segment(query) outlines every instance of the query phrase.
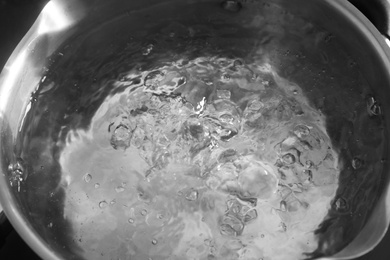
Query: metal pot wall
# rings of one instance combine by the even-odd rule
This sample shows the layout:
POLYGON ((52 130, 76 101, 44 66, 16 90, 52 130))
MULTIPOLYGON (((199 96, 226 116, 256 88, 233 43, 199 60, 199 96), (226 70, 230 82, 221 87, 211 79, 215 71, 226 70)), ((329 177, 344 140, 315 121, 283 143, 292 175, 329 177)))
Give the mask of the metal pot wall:
MULTIPOLYGON (((389 77, 390 54, 383 37, 364 16, 346 1, 272 1, 271 5, 305 19, 323 28, 323 33, 316 34, 320 41, 328 42, 337 41, 341 49, 347 49, 351 58, 343 64, 338 64, 332 72, 340 82, 333 83, 329 77, 315 76, 325 65, 316 61, 317 56, 309 52, 302 54, 314 58, 305 65, 315 65, 312 70, 305 71, 294 64, 301 61, 297 52, 295 58, 288 57, 283 60, 276 54, 272 57, 280 60, 281 75, 299 84, 315 109, 321 109, 326 117, 326 129, 339 154, 342 163, 338 190, 329 210, 328 217, 317 230, 318 248, 306 257, 322 257, 330 259, 353 259, 373 249, 386 232, 389 223, 388 162, 388 135, 386 127, 388 120, 389 77), (364 110, 355 104, 359 98, 365 103, 364 110), (360 86, 361 81, 367 82, 369 89, 360 86), (355 158, 359 159, 363 166, 357 168, 355 158), (384 132, 379 138, 376 132, 384 132), (326 90, 326 83, 331 89, 326 90)), ((31 29, 18 46, 8 61, 1 75, 0 82, 1 144, 1 167, 3 174, 0 178, 0 199, 9 220, 29 245, 44 259, 93 259, 95 253, 89 252, 75 241, 74 223, 64 218, 64 198, 67 187, 57 187, 62 177, 54 168, 47 172, 37 170, 31 165, 34 158, 31 153, 43 154, 44 148, 26 152, 26 136, 32 133, 22 127, 34 105, 32 93, 45 86, 43 76, 51 77, 49 71, 62 68, 61 51, 70 49, 69 54, 79 54, 79 48, 91 49, 109 46, 111 37, 116 37, 119 42, 129 40, 110 32, 118 26, 119 34, 126 30, 137 31, 134 21, 138 11, 156 4, 168 16, 175 17, 175 11, 184 11, 198 1, 172 1, 175 5, 168 8, 157 1, 140 2, 112 1, 52 1, 45 8, 31 29), (93 34, 93 30, 101 26, 108 26, 103 39, 93 34), (84 35, 92 35, 87 46, 83 45, 84 35)), ((231 14, 233 22, 236 16, 249 9, 264 8, 263 1, 224 2, 221 9, 221 1, 199 1, 208 6, 210 13, 216 12, 224 18, 231 14)), ((293 52, 298 50, 294 42, 288 42, 284 45, 279 42, 281 50, 293 52)), ((83 235, 100 236, 99 230, 88 230, 83 235)), ((241 52, 243 60, 254 53, 245 50, 241 52)), ((214 20, 209 17, 209 24, 220 22, 218 17, 214 20)), ((150 18, 137 17, 147 25, 150 18)), ((326 54, 326 48, 320 44, 318 49, 326 54)), ((153 18, 164 20, 164 13, 153 18)), ((200 15, 201 11, 194 8, 192 12, 200 15)), ((267 16, 275 18, 277 14, 267 16)))

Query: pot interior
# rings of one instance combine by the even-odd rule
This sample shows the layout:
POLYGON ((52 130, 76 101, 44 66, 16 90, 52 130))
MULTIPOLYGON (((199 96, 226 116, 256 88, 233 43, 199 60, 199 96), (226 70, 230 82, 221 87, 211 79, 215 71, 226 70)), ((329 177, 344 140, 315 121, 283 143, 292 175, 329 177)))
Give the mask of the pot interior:
MULTIPOLYGON (((325 1, 227 1, 171 1, 145 6, 139 3, 99 3, 79 25, 72 35, 48 57, 39 85, 29 85, 30 99, 24 101, 25 112, 8 109, 8 114, 21 113, 7 120, 19 123, 17 131, 9 130, 2 140, 2 162, 8 185, 19 211, 33 232, 61 257, 72 259, 307 259, 334 255, 350 244, 363 228, 387 190, 387 133, 385 119, 388 94, 383 82, 388 82, 388 73, 374 36, 358 27, 352 11, 340 10, 351 6, 331 4, 325 1)), ((363 251, 354 250, 353 254, 358 255, 363 251)))

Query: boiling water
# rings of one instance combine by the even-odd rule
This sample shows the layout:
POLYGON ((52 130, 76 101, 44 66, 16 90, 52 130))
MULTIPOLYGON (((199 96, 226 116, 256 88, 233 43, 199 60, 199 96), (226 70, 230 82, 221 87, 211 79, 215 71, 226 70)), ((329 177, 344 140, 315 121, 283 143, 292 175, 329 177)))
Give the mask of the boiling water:
MULTIPOLYGON (((299 258, 303 252, 314 251, 317 247, 314 231, 326 214, 336 190, 338 177, 337 154, 331 147, 321 115, 309 106, 299 87, 279 77, 269 64, 255 63, 244 65, 240 60, 212 57, 199 57, 184 64, 182 60, 174 61, 152 71, 127 74, 127 80, 140 78, 138 84, 133 84, 120 93, 107 97, 94 116, 89 130, 69 131, 66 145, 60 159, 64 174, 63 180, 69 188, 64 215, 83 224, 76 233, 83 234, 83 248, 106 249, 118 247, 114 252, 140 259, 144 256, 160 259, 207 259, 212 256, 218 259, 275 259, 299 258), (86 230, 100 228, 100 236, 114 236, 118 239, 104 240, 104 245, 97 243, 102 238, 89 236, 86 230), (265 76, 276 79, 271 88, 265 76), (98 188, 93 183, 101 183, 98 188)), ((129 83, 118 81, 113 84, 119 87, 129 83)))
MULTIPOLYGON (((339 155, 340 147, 335 147, 327 130, 333 124, 326 121, 327 106, 321 100, 325 92, 311 93, 309 84, 318 84, 319 77, 325 82, 332 81, 339 70, 332 74, 332 58, 329 53, 349 58, 334 46, 322 54, 320 63, 311 52, 310 46, 327 49, 318 40, 330 38, 329 34, 309 23, 284 12, 280 13, 280 7, 265 5, 254 15, 238 6, 223 5, 211 10, 212 16, 201 6, 205 18, 190 16, 195 10, 182 11, 183 21, 168 20, 125 33, 123 29, 112 36, 105 25, 98 31, 62 48, 32 99, 32 107, 25 118, 24 133, 30 133, 24 157, 36 153, 30 170, 38 174, 57 175, 50 197, 62 202, 58 217, 70 224, 69 234, 80 255, 94 259, 302 259, 315 252, 324 238, 319 235, 319 228, 332 211, 342 216, 349 211, 349 203, 337 193, 341 168, 339 155), (302 73, 314 80, 309 83, 293 77, 302 73), (284 42, 295 45, 294 53, 285 47, 284 42), (278 19, 265 24, 263 17, 278 19), (309 69, 306 65, 313 65, 313 60, 320 64, 309 69)), ((366 113, 364 81, 357 75, 354 84, 361 94, 351 93, 341 103, 354 104, 356 111, 364 110, 364 119, 376 115, 366 113)), ((349 162, 355 170, 370 165, 358 156, 349 162)), ((340 108, 339 117, 343 118, 348 112, 340 108)), ((50 222, 49 228, 55 228, 57 223, 50 222)), ((318 253, 324 254, 330 245, 318 253)), ((332 241, 343 244, 332 236, 332 241)), ((135 13, 136 18, 144 17, 135 13)))

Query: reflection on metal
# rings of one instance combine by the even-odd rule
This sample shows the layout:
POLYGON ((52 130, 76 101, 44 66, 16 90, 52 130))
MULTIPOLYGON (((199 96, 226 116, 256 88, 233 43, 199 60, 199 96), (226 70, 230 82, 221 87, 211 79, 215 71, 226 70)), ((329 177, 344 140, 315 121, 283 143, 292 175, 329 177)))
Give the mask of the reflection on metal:
POLYGON ((6 101, 9 99, 12 89, 13 89, 17 79, 22 77, 21 76, 22 70, 25 64, 25 62, 27 55, 27 51, 26 49, 22 51, 21 51, 13 63, 8 66, 4 67, 4 72, 8 74, 7 75, 2 85, 2 89, 0 97, 0 112, 4 112, 6 106, 8 102, 6 101))
POLYGON ((26 111, 25 110, 24 114, 22 118, 21 123, 19 127, 19 133, 22 129, 22 126, 27 115, 31 108, 31 101, 27 104, 26 111))
POLYGON ((41 14, 42 18, 38 27, 38 35, 62 30, 70 26, 74 21, 72 17, 67 15, 66 14, 63 9, 63 7, 58 4, 60 2, 54 1, 56 2, 51 1, 46 5, 41 14))
POLYGON ((390 47, 390 39, 386 38, 385 39, 386 44, 390 47))

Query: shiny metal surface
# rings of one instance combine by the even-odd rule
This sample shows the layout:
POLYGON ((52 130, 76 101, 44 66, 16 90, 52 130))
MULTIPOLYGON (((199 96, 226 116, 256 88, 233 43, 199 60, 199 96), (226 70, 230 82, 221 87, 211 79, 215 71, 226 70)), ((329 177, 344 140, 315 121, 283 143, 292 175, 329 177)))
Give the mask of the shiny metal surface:
POLYGON ((387 0, 363 1, 365 0, 350 0, 350 2, 362 12, 375 26, 380 32, 388 38, 390 37, 390 19, 389 15, 390 11, 390 2, 387 0))
MULTIPOLYGON (((16 48, 3 69, 0 77, 1 93, 1 137, 2 135, 1 147, 3 152, 11 148, 13 142, 18 129, 18 123, 22 116, 22 112, 27 104, 25 101, 28 99, 31 92, 37 85, 41 77, 42 69, 46 63, 46 59, 65 39, 69 35, 73 25, 81 18, 84 7, 83 2, 69 1, 52 1, 48 8, 44 9, 30 30, 16 48), (66 17, 61 24, 53 23, 55 16, 60 11, 66 17), (58 11, 51 13, 53 9, 58 11), (16 90, 15 85, 19 86, 16 90)), ((32 225, 28 220, 28 214, 22 205, 17 202, 17 198, 11 192, 4 192, 10 184, 3 179, 2 186, 1 203, 7 216, 14 227, 30 247, 34 249, 38 255, 45 259, 71 259, 58 253, 46 242, 36 232, 32 225)), ((5 164, 10 163, 4 157, 1 162, 2 177, 7 179, 6 172, 7 170, 5 164)))
MULTIPOLYGON (((23 121, 31 93, 38 85, 41 79, 44 67, 47 66, 47 58, 71 35, 92 25, 96 21, 102 21, 123 13, 127 10, 134 10, 159 1, 138 2, 110 1, 52 1, 44 10, 30 31, 19 45, 7 63, 0 77, 0 92, 1 140, 2 157, 1 164, 2 173, 0 185, 1 202, 11 222, 28 243, 43 259, 80 259, 87 258, 82 249, 71 245, 72 235, 72 224, 61 219, 61 215, 63 208, 60 197, 58 204, 50 203, 43 198, 57 185, 50 185, 51 181, 56 183, 61 176, 44 176, 33 179, 37 183, 30 183, 30 188, 16 188, 9 185, 9 171, 8 166, 17 162, 14 154, 16 137, 23 121), (48 228, 45 221, 39 222, 38 219, 47 220, 47 210, 49 206, 52 210, 51 220, 60 227, 55 231, 48 228), (29 193, 37 192, 38 196, 29 193), (38 215, 32 217, 31 212, 38 215), (80 27, 78 21, 82 21, 80 27), (31 207, 35 208, 32 212, 31 207)), ((286 9, 315 21, 331 32, 350 48, 351 54, 358 63, 365 78, 373 89, 381 105, 385 122, 389 122, 389 105, 384 101, 389 99, 389 91, 388 86, 390 79, 388 72, 390 68, 389 53, 381 36, 371 24, 346 1, 313 1, 310 6, 304 1, 296 1, 292 4, 287 4, 286 9)), ((382 186, 378 190, 381 194, 366 225, 352 243, 329 259, 349 259, 359 256, 372 249, 380 240, 387 230, 390 217, 388 183, 388 174, 380 177, 382 186)), ((384 156, 379 156, 384 173, 388 172, 386 144, 384 156)), ((99 237, 99 233, 91 230, 92 234, 99 237)), ((367 142, 375 141, 367 137, 367 142)))

